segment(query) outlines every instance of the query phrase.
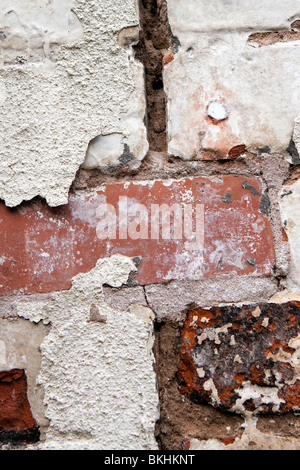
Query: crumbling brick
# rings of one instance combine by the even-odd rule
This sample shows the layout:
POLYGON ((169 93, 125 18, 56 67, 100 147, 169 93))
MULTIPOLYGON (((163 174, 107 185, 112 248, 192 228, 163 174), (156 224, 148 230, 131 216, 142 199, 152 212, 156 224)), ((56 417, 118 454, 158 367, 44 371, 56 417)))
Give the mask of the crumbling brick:
POLYGON ((39 430, 36 422, 32 415, 29 403, 27 397, 27 385, 26 376, 24 370, 14 369, 13 370, 0 372, 0 400, 1 404, 0 411, 0 443, 16 443, 35 442, 39 440, 39 430))

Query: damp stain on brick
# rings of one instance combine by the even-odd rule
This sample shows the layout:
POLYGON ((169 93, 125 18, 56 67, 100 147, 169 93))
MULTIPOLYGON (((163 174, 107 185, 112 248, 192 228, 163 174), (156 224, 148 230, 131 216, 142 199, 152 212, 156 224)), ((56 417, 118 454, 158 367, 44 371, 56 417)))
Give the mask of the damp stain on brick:
POLYGON ((300 302, 290 302, 285 304, 267 304, 215 307, 210 309, 192 308, 188 312, 181 336, 180 364, 177 375, 180 392, 197 403, 206 403, 223 411, 241 414, 253 413, 257 414, 282 414, 300 409, 300 378, 298 362, 300 347, 300 302))

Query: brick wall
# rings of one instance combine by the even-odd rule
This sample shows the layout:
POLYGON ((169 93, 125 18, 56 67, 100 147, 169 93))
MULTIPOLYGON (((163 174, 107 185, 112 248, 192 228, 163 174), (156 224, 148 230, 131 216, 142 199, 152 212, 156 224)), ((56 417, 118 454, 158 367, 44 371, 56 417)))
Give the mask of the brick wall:
POLYGON ((0 15, 0 155, 0 402, 0 441, 2 448, 137 450, 267 450, 300 449, 299 427, 300 391, 300 352, 299 203, 300 101, 299 82, 300 0, 276 1, 135 0, 96 1, 72 0, 63 3, 26 0, 3 5, 0 15))

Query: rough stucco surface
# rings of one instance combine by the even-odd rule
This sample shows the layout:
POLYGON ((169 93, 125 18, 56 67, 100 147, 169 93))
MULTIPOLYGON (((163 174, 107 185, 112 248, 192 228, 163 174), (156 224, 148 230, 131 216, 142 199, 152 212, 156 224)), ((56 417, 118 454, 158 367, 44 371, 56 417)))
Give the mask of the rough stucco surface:
MULTIPOLYGON (((84 161, 89 142, 98 136, 118 133, 120 137, 119 153, 114 155, 117 164, 126 148, 134 166, 144 157, 148 147, 144 122, 144 106, 142 66, 133 60, 129 45, 126 50, 118 42, 118 34, 125 28, 139 27, 138 14, 134 0, 110 2, 77 0, 64 2, 56 2, 14 0, 8 4, 5 0, 0 0, 1 58, 0 77, 0 197, 9 206, 15 206, 38 195, 44 197, 50 206, 65 204, 68 200, 68 192, 77 171, 84 161)), ((111 162, 105 159, 104 164, 111 162)))
POLYGON ((157 409, 158 403, 152 353, 152 311, 147 307, 135 305, 124 311, 115 311, 105 303, 102 284, 108 284, 116 288, 127 282, 129 274, 136 269, 131 259, 116 255, 111 258, 99 261, 94 269, 86 274, 80 274, 73 279, 72 289, 66 291, 52 294, 48 303, 25 303, 19 302, 17 306, 18 314, 34 322, 43 322, 51 325, 50 332, 41 345, 42 355, 42 363, 38 381, 45 389, 46 416, 50 419, 50 425, 42 449, 102 449, 129 450, 156 449, 157 445, 154 438, 154 425, 157 418, 157 409))
POLYGON ((290 29, 292 21, 300 16, 300 5, 298 0, 288 0, 282 9, 282 2, 269 0, 262 2, 240 0, 220 1, 183 1, 168 0, 169 19, 173 34, 179 39, 181 46, 173 61, 164 67, 164 80, 168 103, 169 154, 185 159, 204 158, 204 152, 213 152, 214 157, 226 157, 231 149, 238 146, 249 148, 258 148, 267 146, 274 151, 283 151, 288 147, 295 119, 299 112, 300 98, 298 83, 300 51, 299 40, 277 43, 264 48, 248 40, 251 32, 290 29))

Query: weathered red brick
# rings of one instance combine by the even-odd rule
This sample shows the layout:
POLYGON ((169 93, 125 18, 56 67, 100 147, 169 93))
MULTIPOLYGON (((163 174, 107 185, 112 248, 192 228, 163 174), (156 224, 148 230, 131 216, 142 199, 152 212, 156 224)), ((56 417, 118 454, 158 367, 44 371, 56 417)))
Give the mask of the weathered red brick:
POLYGON ((300 405, 299 393, 300 389, 300 380, 295 359, 297 353, 300 329, 300 302, 290 302, 282 305, 274 304, 216 307, 209 310, 197 308, 189 311, 182 333, 179 371, 178 376, 181 394, 185 394, 197 402, 206 402, 225 411, 235 411, 238 402, 245 410, 263 414, 268 413, 283 413, 299 409, 300 405), (243 387, 253 386, 253 396, 249 395, 248 399, 243 399, 243 387))
POLYGON ((18 441, 26 440, 35 441, 38 437, 39 433, 37 424, 32 415, 29 402, 27 396, 27 384, 25 372, 23 370, 13 369, 14 370, 0 372, 0 441, 18 441))
POLYGON ((70 288, 72 277, 81 272, 88 272, 95 264, 98 259, 118 253, 131 257, 141 257, 141 261, 135 281, 141 285, 174 280, 196 280, 225 275, 271 275, 274 263, 273 239, 270 222, 267 216, 260 211, 260 202, 262 195, 260 179, 229 176, 217 179, 196 177, 167 182, 162 181, 121 183, 111 184, 92 194, 77 193, 70 196, 68 205, 50 209, 42 200, 23 204, 19 208, 11 209, 1 203, 0 210, 0 230, 1 235, 0 254, 0 294, 43 292, 70 288), (177 240, 173 238, 169 240, 151 239, 150 229, 147 239, 130 239, 100 240, 97 236, 96 229, 100 219, 97 210, 98 205, 106 202, 118 209, 119 197, 127 197, 129 201, 144 204, 150 212, 151 204, 194 204, 204 204, 204 249, 187 250, 186 238, 177 240))

